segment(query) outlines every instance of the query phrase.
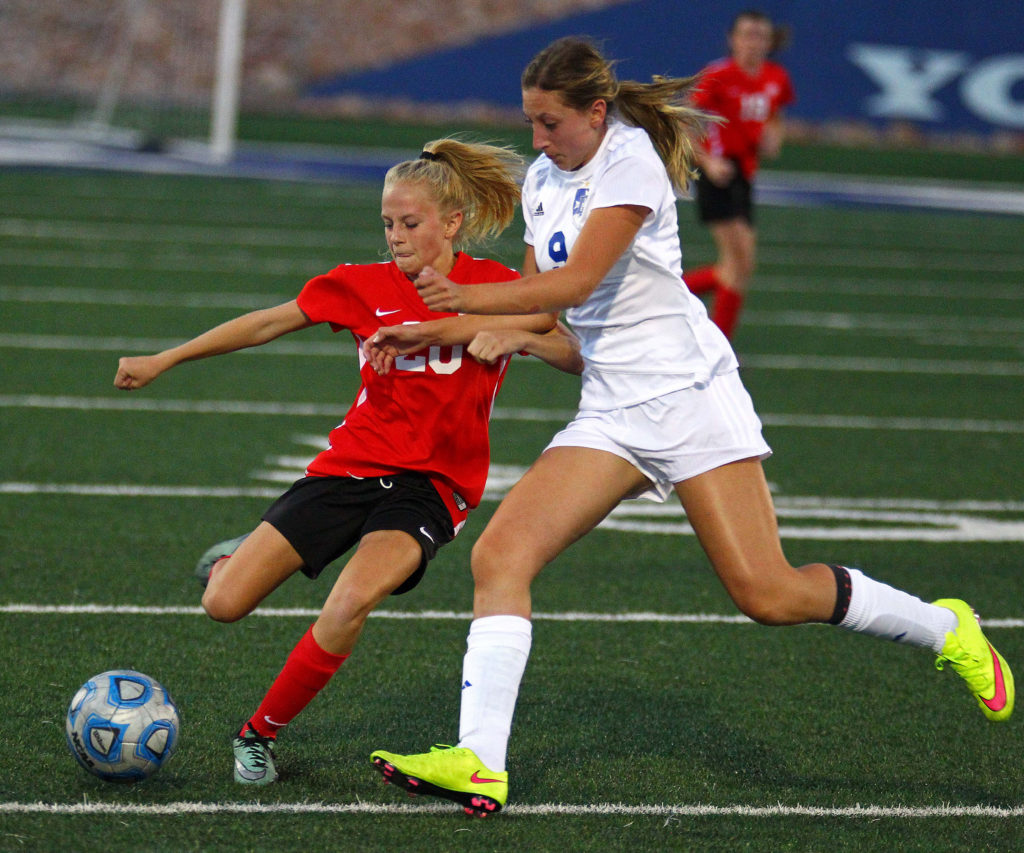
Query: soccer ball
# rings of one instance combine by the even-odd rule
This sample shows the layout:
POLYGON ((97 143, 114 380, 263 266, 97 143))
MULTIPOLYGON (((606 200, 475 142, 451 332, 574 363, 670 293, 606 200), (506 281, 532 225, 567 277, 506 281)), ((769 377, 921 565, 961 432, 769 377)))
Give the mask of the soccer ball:
POLYGON ((107 781, 131 783, 148 778, 169 760, 177 743, 179 724, 177 708, 166 689, 151 677, 133 670, 111 670, 94 676, 82 685, 72 699, 66 717, 66 737, 70 752, 86 770, 107 781))

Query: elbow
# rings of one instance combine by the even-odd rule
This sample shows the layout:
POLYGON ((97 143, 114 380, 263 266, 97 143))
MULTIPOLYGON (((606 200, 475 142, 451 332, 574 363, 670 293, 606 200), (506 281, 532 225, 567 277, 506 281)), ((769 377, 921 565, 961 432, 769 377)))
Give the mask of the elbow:
POLYGON ((524 313, 518 316, 517 327, 529 332, 541 335, 546 334, 554 330, 558 324, 559 312, 540 312, 532 313, 524 313))
POLYGON ((567 350, 562 361, 562 371, 576 375, 582 375, 585 365, 578 339, 571 333, 564 335, 567 343, 567 350))
POLYGON ((577 375, 582 375, 584 369, 585 363, 583 358, 578 340, 573 341, 572 354, 572 363, 571 372, 577 375))

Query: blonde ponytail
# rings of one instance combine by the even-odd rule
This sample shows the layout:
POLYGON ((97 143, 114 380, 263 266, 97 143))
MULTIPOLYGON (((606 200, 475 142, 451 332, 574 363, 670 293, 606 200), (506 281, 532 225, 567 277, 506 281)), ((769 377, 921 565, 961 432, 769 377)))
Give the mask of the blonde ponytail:
POLYGON ((453 136, 426 143, 420 157, 397 164, 388 171, 384 183, 385 189, 399 182, 413 182, 425 185, 442 211, 462 210, 463 222, 455 241, 461 245, 481 244, 498 235, 511 224, 520 195, 520 184, 524 169, 524 159, 511 147, 464 141, 453 136))

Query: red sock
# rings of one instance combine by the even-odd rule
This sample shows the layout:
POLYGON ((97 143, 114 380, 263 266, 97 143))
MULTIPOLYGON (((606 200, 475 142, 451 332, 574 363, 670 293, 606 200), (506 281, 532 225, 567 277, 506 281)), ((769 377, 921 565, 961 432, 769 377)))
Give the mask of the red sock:
POLYGON ((295 647, 256 711, 248 722, 262 737, 274 737, 279 729, 293 720, 328 682, 348 656, 332 654, 322 649, 313 637, 312 625, 295 647))
POLYGON ((744 302, 744 294, 721 286, 716 292, 713 311, 711 319, 717 325, 727 338, 731 338, 744 302))
POLYGON ((722 284, 716 273, 714 266, 706 266, 684 273, 683 279, 691 292, 697 295, 705 293, 709 291, 721 288, 722 284))

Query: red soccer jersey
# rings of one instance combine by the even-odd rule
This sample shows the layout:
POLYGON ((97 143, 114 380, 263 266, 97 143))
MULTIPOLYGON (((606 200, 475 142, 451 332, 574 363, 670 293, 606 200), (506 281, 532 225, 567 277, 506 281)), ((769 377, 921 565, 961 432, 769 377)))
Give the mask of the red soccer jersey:
MULTIPOLYGON (((308 282, 296 299, 300 308, 313 322, 328 322, 336 332, 346 328, 353 334, 359 354, 362 385, 343 422, 329 434, 329 447, 313 460, 306 471, 309 476, 346 476, 365 477, 407 471, 423 472, 430 477, 449 508, 457 531, 469 510, 481 501, 489 465, 489 417, 508 364, 507 357, 494 365, 480 364, 459 346, 435 347, 399 358, 387 376, 378 376, 362 355, 361 344, 382 326, 414 323, 451 315, 428 311, 412 283, 392 262, 363 265, 343 265, 308 282)), ((449 278, 459 284, 514 280, 519 274, 495 261, 476 259, 459 252, 449 278)))
POLYGON ((793 102, 795 96, 788 72, 778 63, 764 61, 757 76, 752 76, 745 71, 731 58, 715 61, 704 69, 693 99, 696 106, 724 118, 724 123, 709 123, 705 147, 713 154, 739 160, 744 175, 748 180, 753 178, 758 166, 760 141, 764 125, 776 115, 781 107, 793 102))

